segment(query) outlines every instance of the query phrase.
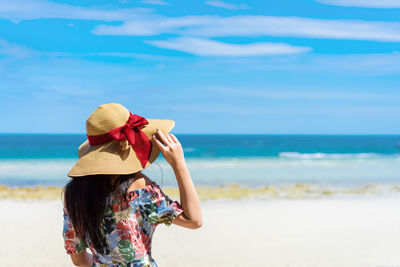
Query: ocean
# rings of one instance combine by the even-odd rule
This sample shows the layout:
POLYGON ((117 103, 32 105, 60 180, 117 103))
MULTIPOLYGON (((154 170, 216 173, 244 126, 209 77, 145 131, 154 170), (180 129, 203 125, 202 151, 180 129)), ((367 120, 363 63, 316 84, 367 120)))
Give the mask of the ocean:
MULTIPOLYGON (((279 185, 307 184, 325 187, 330 186, 341 187, 362 186, 374 184, 396 186, 400 185, 400 136, 290 135, 182 135, 176 134, 182 144, 189 169, 195 184, 208 186, 241 185, 248 187, 279 185)), ((70 179, 66 174, 78 158, 77 148, 86 139, 85 135, 68 134, 0 134, 0 184, 12 187, 21 186, 62 186, 70 179)), ((171 168, 161 156, 144 172, 151 178, 164 186, 173 186, 177 185, 171 168)))

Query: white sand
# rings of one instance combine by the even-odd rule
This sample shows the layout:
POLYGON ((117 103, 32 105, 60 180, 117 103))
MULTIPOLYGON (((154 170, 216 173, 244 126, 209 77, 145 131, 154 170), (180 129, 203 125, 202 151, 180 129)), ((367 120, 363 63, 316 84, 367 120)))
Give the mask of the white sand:
MULTIPOLYGON (((196 230, 187 229, 174 225, 170 226, 160 225, 156 231, 153 241, 153 256, 160 267, 183 266, 291 266, 299 267, 326 266, 364 266, 400 266, 400 199, 364 199, 289 200, 246 200, 202 202, 204 226, 196 230)), ((32 266, 73 266, 63 248, 62 232, 62 216, 61 203, 57 201, 37 202, 20 202, 3 199, 0 203, 1 216, 0 221, 0 266, 21 266, 25 264, 32 266)))

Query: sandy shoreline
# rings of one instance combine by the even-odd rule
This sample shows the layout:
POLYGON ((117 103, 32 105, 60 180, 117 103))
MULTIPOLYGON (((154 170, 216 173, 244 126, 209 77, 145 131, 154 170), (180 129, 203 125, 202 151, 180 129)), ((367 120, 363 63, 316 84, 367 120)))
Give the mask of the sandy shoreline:
MULTIPOLYGON (((204 227, 197 230, 186 229, 173 225, 169 227, 160 224, 153 238, 153 256, 160 266, 294 266, 298 267, 325 266, 400 266, 400 256, 398 250, 400 242, 400 198, 372 198, 317 199, 293 200, 287 199, 259 200, 251 199, 202 201, 204 227)), ((31 266, 72 266, 64 250, 61 233, 62 223, 61 201, 23 201, 22 200, 0 200, 0 209, 3 214, 0 219, 1 239, 0 256, 3 266, 21 266, 27 262, 31 266)))
MULTIPOLYGON (((370 184, 347 186, 341 186, 308 184, 282 184, 254 187, 249 187, 236 184, 232 184, 221 186, 195 186, 201 201, 228 199, 236 200, 241 199, 246 199, 250 198, 262 200, 267 199, 311 199, 356 196, 400 196, 400 184, 370 184)), ((57 200, 61 198, 63 188, 54 186, 14 187, 5 186, 0 184, 0 199, 31 200, 57 200)), ((162 190, 172 198, 179 199, 179 191, 177 187, 166 187, 162 186, 162 190)))

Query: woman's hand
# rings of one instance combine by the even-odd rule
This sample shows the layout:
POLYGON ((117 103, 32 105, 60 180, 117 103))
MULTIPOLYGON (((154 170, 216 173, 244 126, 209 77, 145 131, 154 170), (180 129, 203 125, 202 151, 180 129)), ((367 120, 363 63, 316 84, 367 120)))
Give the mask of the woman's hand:
POLYGON ((153 139, 152 140, 160 150, 162 154, 168 163, 174 168, 181 164, 185 165, 185 160, 182 146, 181 145, 177 138, 172 134, 165 135, 158 129, 157 128, 156 134, 153 135, 153 139))

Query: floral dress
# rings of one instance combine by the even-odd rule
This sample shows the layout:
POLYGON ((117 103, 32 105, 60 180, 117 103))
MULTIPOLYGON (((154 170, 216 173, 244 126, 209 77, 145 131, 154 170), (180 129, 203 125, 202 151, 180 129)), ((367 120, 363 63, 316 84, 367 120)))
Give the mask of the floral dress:
POLYGON ((128 192, 128 201, 124 200, 121 195, 111 194, 109 204, 106 208, 102 231, 108 245, 104 254, 97 253, 87 236, 85 241, 77 237, 70 220, 66 208, 63 209, 64 213, 64 218, 63 233, 64 243, 67 254, 73 254, 81 252, 89 248, 93 256, 93 267, 98 266, 117 267, 128 267, 145 266, 158 267, 151 255, 151 243, 153 234, 157 225, 163 223, 170 227, 172 222, 183 210, 179 202, 168 197, 161 189, 157 183, 154 181, 143 188, 134 190, 128 192))

